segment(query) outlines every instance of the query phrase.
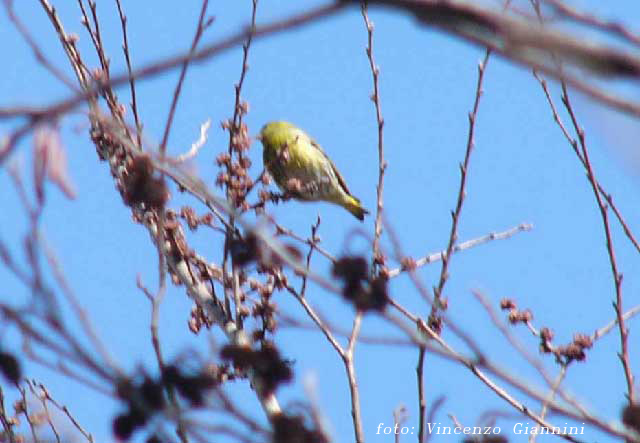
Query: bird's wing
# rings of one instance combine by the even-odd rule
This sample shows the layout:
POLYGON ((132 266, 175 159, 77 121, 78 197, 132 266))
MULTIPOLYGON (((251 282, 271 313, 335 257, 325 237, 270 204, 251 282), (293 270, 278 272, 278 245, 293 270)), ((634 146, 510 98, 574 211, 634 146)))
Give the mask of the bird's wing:
POLYGON ((344 179, 333 162, 327 155, 318 143, 315 140, 311 139, 310 140, 311 145, 318 149, 326 159, 329 163, 341 187, 346 194, 351 195, 349 190, 344 179))

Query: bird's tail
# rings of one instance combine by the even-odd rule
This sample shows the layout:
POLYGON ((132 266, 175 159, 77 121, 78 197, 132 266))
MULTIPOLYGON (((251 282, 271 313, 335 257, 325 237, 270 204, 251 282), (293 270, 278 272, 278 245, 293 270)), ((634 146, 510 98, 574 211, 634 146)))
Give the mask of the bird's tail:
POLYGON ((370 212, 363 207, 358 199, 349 195, 347 199, 344 203, 343 206, 358 219, 361 221, 363 221, 366 214, 370 212))

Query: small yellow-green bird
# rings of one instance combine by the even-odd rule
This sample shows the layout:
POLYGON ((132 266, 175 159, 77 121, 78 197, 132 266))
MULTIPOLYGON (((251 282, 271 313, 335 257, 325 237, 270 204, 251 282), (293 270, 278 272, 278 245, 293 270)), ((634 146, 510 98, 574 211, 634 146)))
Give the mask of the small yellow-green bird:
POLYGON ((274 179, 281 190, 295 198, 307 201, 325 201, 342 206, 362 222, 368 211, 362 207, 360 201, 351 194, 342 176, 333 163, 318 144, 305 132, 291 123, 283 121, 269 122, 263 127, 258 138, 263 143, 263 161, 266 169, 274 179))

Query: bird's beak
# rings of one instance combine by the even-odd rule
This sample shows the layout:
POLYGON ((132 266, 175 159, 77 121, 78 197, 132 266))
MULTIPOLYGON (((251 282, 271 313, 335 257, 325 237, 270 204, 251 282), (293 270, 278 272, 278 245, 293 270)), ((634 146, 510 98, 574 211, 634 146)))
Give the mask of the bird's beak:
POLYGON ((262 141, 262 137, 263 138, 259 133, 258 135, 254 136, 254 139, 260 141, 262 141))

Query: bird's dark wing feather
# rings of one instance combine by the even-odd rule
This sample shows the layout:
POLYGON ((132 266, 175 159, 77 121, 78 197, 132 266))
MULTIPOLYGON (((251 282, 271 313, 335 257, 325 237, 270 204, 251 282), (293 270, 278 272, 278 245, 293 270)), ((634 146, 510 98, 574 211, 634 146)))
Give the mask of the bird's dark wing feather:
POLYGON ((346 194, 351 195, 349 190, 344 179, 333 162, 327 155, 318 143, 314 139, 310 139, 311 144, 320 151, 329 163, 335 175, 336 176, 341 187, 346 194))

